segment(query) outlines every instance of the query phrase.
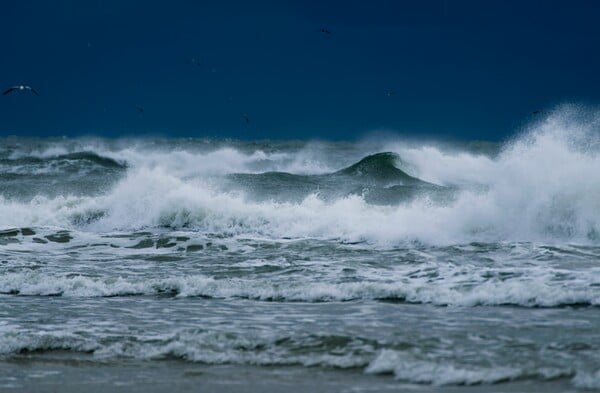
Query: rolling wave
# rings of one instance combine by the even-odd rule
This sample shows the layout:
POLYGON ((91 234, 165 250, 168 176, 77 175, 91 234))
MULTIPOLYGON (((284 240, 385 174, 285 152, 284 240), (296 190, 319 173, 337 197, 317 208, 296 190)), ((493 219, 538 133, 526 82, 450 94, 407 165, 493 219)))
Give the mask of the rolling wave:
POLYGON ((59 226, 65 228, 97 231, 126 230, 133 231, 151 227, 185 228, 231 235, 255 235, 275 238, 294 237, 311 237, 388 244, 410 241, 438 244, 507 240, 597 243, 600 239, 600 146, 596 119, 581 122, 568 113, 558 112, 508 144, 496 157, 442 150, 430 146, 402 147, 388 143, 389 152, 368 154, 339 170, 326 154, 314 166, 330 169, 319 173, 295 173, 278 170, 256 171, 258 163, 271 169, 285 169, 293 161, 311 155, 300 149, 289 151, 239 151, 229 148, 194 153, 179 150, 171 152, 128 149, 102 153, 72 153, 52 156, 93 162, 106 168, 120 168, 127 164, 127 170, 110 182, 103 179, 94 190, 103 190, 86 194, 64 193, 54 197, 44 195, 42 187, 34 188, 39 193, 28 201, 5 192, 0 197, 0 227, 59 226), (206 167, 191 164, 205 163, 206 167))
POLYGON ((61 154, 42 157, 36 156, 19 156, 15 158, 0 158, 0 165, 6 170, 10 170, 10 168, 17 168, 21 169, 29 167, 36 167, 41 168, 53 166, 60 166, 69 164, 76 169, 78 166, 93 165, 106 168, 113 168, 126 169, 126 164, 111 158, 106 157, 91 151, 80 151, 71 153, 61 154))
POLYGON ((249 332, 242 334, 225 330, 184 329, 168 334, 138 335, 131 331, 120 335, 110 334, 106 335, 77 332, 33 332, 6 326, 0 332, 0 356, 15 354, 40 353, 59 350, 92 355, 94 359, 102 361, 113 359, 140 359, 144 360, 175 359, 206 364, 229 364, 267 366, 286 366, 323 367, 345 369, 361 369, 370 374, 393 374, 396 379, 407 382, 439 386, 493 384, 518 380, 554 380, 560 378, 570 378, 573 386, 586 389, 598 388, 598 372, 593 372, 583 365, 556 367, 533 366, 522 361, 517 361, 511 365, 475 364, 454 359, 430 360, 416 348, 417 343, 380 341, 372 338, 347 335, 306 334, 266 334, 259 332, 249 332))
POLYGON ((483 279, 473 272, 468 279, 458 283, 454 278, 458 271, 438 272, 447 282, 443 283, 400 276, 394 283, 384 281, 342 282, 320 282, 315 284, 301 279, 295 284, 282 285, 278 280, 272 277, 267 280, 221 279, 200 275, 176 276, 144 280, 119 277, 94 278, 77 275, 60 275, 37 272, 9 273, 0 275, 0 294, 28 296, 103 297, 153 295, 166 295, 180 297, 233 298, 285 302, 328 302, 362 300, 377 300, 446 306, 491 306, 506 305, 532 307, 600 306, 600 292, 597 282, 586 273, 574 274, 569 280, 559 280, 561 271, 533 274, 526 278, 499 280, 494 278, 483 279))

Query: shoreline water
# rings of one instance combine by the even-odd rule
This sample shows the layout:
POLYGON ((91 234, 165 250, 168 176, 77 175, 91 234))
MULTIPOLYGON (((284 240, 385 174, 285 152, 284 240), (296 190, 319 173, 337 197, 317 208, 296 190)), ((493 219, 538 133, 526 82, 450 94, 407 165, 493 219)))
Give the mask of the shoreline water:
POLYGON ((574 391, 567 377, 548 381, 522 380, 493 384, 438 386, 409 383, 395 380, 392 375, 370 375, 357 370, 345 370, 296 367, 262 367, 252 366, 191 364, 180 360, 140 361, 123 360, 101 363, 89 362, 84 359, 75 360, 55 354, 21 356, 10 361, 0 361, 0 392, 34 391, 39 392, 150 392, 212 392, 255 393, 268 391, 296 393, 305 392, 385 392, 428 393, 480 393, 503 392, 510 393, 543 391, 548 393, 574 391))

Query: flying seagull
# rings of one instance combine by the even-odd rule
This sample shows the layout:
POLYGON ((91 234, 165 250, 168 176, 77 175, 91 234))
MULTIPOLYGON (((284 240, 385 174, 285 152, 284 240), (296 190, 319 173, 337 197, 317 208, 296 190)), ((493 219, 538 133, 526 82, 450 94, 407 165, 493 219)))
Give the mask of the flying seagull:
POLYGON ((36 90, 29 86, 23 85, 18 85, 16 86, 10 87, 10 88, 5 91, 4 91, 3 95, 6 95, 14 91, 29 91, 38 96, 39 96, 39 94, 36 90))
POLYGON ((249 124, 250 120, 249 121, 249 116, 245 113, 242 115, 246 124, 249 124))
POLYGON ((329 36, 333 34, 332 33, 330 30, 323 28, 322 27, 319 31, 324 34, 329 36))
POLYGON ((543 113, 545 111, 541 110, 536 110, 531 113, 535 115, 543 113))
POLYGON ((391 90, 386 90, 385 94, 387 97, 391 97, 395 95, 395 91, 391 90))
POLYGON ((137 105, 136 108, 139 113, 143 113, 145 110, 143 109, 145 108, 139 105, 137 105))

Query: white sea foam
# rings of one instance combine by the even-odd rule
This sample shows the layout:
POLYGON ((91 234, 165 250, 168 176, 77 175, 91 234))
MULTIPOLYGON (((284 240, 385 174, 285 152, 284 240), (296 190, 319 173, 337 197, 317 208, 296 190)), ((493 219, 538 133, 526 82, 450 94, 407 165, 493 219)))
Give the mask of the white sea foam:
POLYGON ((3 331, 0 328, 0 355, 4 355, 18 353, 25 351, 54 350, 72 350, 84 352, 94 351, 99 346, 92 340, 85 340, 80 337, 70 333, 52 332, 41 332, 3 331))
POLYGON ((92 338, 89 334, 50 331, 46 332, 33 332, 14 326, 0 327, 0 355, 9 355, 26 351, 70 350, 76 352, 91 352, 95 359, 131 358, 138 359, 159 359, 167 357, 175 357, 191 361, 212 364, 292 365, 338 367, 342 368, 361 367, 368 363, 369 353, 358 354, 353 350, 343 354, 333 354, 326 351, 299 351, 305 342, 314 344, 322 339, 326 341, 328 337, 295 337, 294 341, 286 337, 278 337, 271 334, 249 333, 242 335, 229 332, 222 332, 193 329, 181 330, 175 333, 131 336, 122 336, 117 339, 101 333, 92 338), (289 342, 287 348, 276 343, 281 338, 289 342), (250 350, 261 347, 263 350, 250 350))
POLYGON ((412 382, 439 385, 469 385, 485 383, 492 383, 517 379, 524 374, 522 370, 516 368, 502 367, 497 367, 487 368, 467 366, 460 367, 450 363, 438 362, 416 359, 412 354, 391 350, 383 350, 369 365, 366 370, 367 373, 379 374, 384 373, 393 373, 397 379, 412 382))
POLYGON ((600 370, 599 368, 596 372, 584 371, 579 371, 572 380, 573 385, 579 388, 594 390, 600 389, 600 370))
POLYGON ((299 203, 250 202, 241 195, 220 191, 217 183, 188 176, 200 173, 226 173, 250 170, 250 163, 269 158, 259 151, 249 155, 227 148, 204 154, 175 151, 149 154, 132 149, 121 150, 117 155, 135 164, 121 181, 104 195, 77 198, 66 196, 53 199, 38 197, 28 203, 0 199, 0 227, 57 225, 68 228, 87 220, 73 220, 102 212, 104 216, 90 225, 89 230, 134 230, 154 226, 187 227, 205 231, 239 234, 245 233, 273 237, 314 237, 388 244, 415 240, 425 243, 442 244, 499 240, 597 243, 600 239, 600 158, 597 114, 583 122, 569 108, 559 111, 512 143, 495 159, 465 153, 451 154, 430 147, 402 152, 421 178, 439 183, 483 186, 476 191, 468 187, 452 202, 438 205, 425 198, 396 206, 373 206, 359 196, 349 196, 325 203, 314 193, 299 203))
POLYGON ((309 144, 300 150, 288 152, 284 151, 266 152, 260 149, 242 151, 230 146, 216 146, 211 149, 201 144, 181 145, 172 146, 145 142, 141 140, 137 141, 130 141, 127 145, 123 142, 111 147, 102 141, 96 140, 89 141, 83 140, 60 143, 54 143, 42 149, 26 150, 17 150, 8 155, 9 159, 15 160, 30 157, 42 159, 50 159, 63 156, 66 160, 69 154, 87 152, 91 152, 99 156, 108 158, 136 169, 144 168, 148 169, 159 168, 178 177, 183 177, 213 175, 221 175, 231 173, 255 173, 265 171, 278 171, 305 174, 314 174, 325 173, 337 169, 328 165, 328 156, 318 144, 309 144))
POLYGON ((566 281, 561 284, 554 283, 549 275, 544 282, 535 276, 522 280, 472 282, 456 282, 450 274, 445 282, 433 283, 422 280, 399 279, 395 282, 365 282, 347 283, 299 281, 293 284, 287 282, 283 285, 275 279, 217 279, 202 275, 192 275, 145 279, 116 277, 96 278, 81 276, 67 276, 35 272, 7 273, 0 275, 0 292, 24 295, 60 295, 70 297, 92 297, 138 295, 153 295, 161 293, 171 293, 179 297, 205 297, 228 298, 237 297, 262 300, 319 302, 328 301, 345 301, 359 299, 394 299, 417 303, 429 303, 437 305, 471 306, 508 304, 529 307, 547 307, 577 304, 600 305, 600 290, 582 277, 577 280, 566 281))
POLYGON ((232 332, 197 329, 181 329, 177 332, 157 334, 127 332, 124 336, 106 332, 31 331, 18 326, 0 326, 0 356, 7 356, 28 351, 50 351, 57 350, 90 353, 93 359, 103 361, 120 358, 151 360, 176 357, 188 361, 209 364, 233 364, 266 366, 297 365, 308 367, 364 368, 365 372, 371 374, 393 374, 396 379, 413 383, 436 385, 460 385, 491 384, 521 379, 537 379, 544 380, 574 376, 571 381, 574 387, 593 390, 598 388, 598 372, 594 373, 570 368, 555 369, 550 373, 545 369, 522 365, 506 366, 496 365, 487 367, 473 364, 461 364, 452 359, 426 359, 405 351, 386 349, 375 352, 372 347, 359 338, 348 337, 348 343, 327 349, 328 336, 298 334, 284 335, 274 335, 270 332, 248 331, 242 334, 232 332))

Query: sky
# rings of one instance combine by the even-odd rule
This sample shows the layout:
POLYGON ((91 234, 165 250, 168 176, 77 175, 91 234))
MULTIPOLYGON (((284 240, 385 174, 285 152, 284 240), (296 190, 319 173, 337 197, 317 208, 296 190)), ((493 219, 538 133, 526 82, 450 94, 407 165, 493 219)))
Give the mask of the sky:
POLYGON ((395 133, 406 136, 471 140, 503 140, 532 120, 534 110, 547 110, 564 103, 600 105, 600 1, 563 1, 355 1, 240 1, 24 0, 3 0, 0 30, 0 89, 24 83, 36 88, 40 96, 18 91, 0 97, 0 135, 77 135, 122 136, 151 135, 255 139, 356 139, 375 132, 395 133))

